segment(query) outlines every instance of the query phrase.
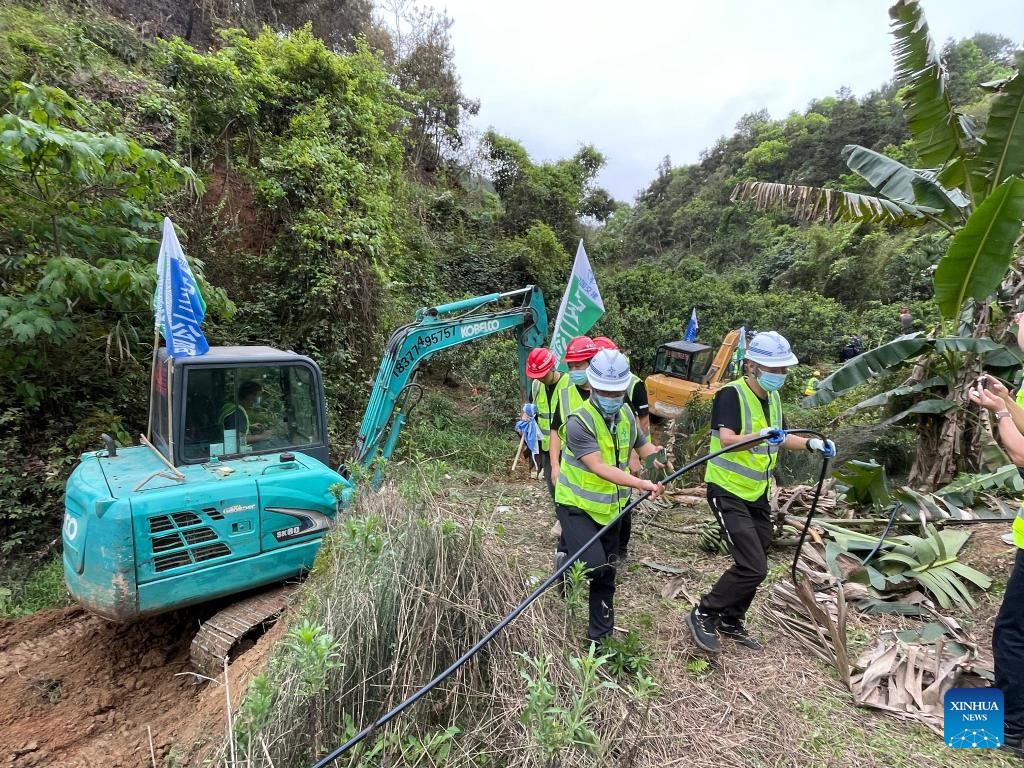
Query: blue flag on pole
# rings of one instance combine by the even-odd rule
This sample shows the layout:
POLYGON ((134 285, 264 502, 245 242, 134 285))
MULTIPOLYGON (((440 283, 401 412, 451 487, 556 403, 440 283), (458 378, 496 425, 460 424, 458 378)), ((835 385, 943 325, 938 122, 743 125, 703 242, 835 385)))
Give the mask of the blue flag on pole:
POLYGON ((177 237, 170 219, 165 217, 157 268, 157 284, 154 298, 155 326, 165 337, 167 353, 172 357, 193 356, 202 355, 209 351, 209 346, 201 327, 205 314, 206 305, 177 237))
POLYGON ((695 308, 691 312, 691 317, 689 321, 685 332, 684 339, 687 342, 693 342, 696 340, 698 329, 698 322, 695 308))

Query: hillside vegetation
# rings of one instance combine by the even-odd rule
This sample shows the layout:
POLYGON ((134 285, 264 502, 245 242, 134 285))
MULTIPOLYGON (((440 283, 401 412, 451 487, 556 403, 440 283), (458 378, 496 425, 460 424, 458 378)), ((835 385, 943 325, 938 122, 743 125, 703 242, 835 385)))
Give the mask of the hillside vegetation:
MULTIPOLYGON (((696 163, 675 167, 668 158, 633 202, 614 201, 595 181, 606 158, 589 144, 564 160, 537 163, 515 139, 491 131, 470 147, 465 120, 479 105, 460 88, 444 14, 397 4, 399 27, 361 2, 331 16, 326 3, 308 3, 312 26, 260 15, 260 4, 227 4, 203 22, 232 26, 208 36, 178 12, 163 25, 146 22, 148 3, 134 9, 128 24, 108 14, 119 4, 0 2, 0 6, 0 158, 0 431, 3 552, 53 538, 60 519, 63 481, 80 452, 95 447, 101 430, 129 443, 145 421, 155 255, 161 217, 173 218, 211 306, 205 331, 212 344, 267 343, 310 355, 323 367, 327 384, 332 445, 339 458, 351 442, 385 338, 420 305, 534 283, 543 287, 553 317, 578 238, 586 240, 609 311, 596 330, 620 340, 640 370, 649 369, 658 343, 679 337, 693 306, 701 317, 701 339, 714 344, 729 327, 778 328, 810 362, 830 360, 850 332, 875 342, 898 333, 897 306, 909 304, 922 329, 932 317, 930 267, 942 256, 946 244, 932 228, 896 232, 879 223, 799 224, 784 214, 729 202, 734 184, 756 178, 860 188, 839 154, 848 142, 887 151, 913 166, 915 157, 893 85, 859 97, 843 89, 779 120, 762 113, 747 115, 696 163), (190 31, 200 48, 164 34, 190 31)), ((504 428, 516 415, 512 342, 499 340, 437 358, 434 373, 458 372, 477 386, 483 419, 504 428)), ((989 98, 978 84, 1010 73, 1010 42, 995 35, 977 35, 945 46, 956 100, 983 123, 989 98)))

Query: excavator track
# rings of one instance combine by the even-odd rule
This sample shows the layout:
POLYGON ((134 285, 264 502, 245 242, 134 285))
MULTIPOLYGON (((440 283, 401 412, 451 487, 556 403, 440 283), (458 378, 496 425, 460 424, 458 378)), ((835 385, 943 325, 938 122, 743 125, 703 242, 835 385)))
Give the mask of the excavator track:
POLYGON ((261 634, 274 624, 279 616, 290 603, 299 584, 286 584, 234 603, 220 611, 202 624, 191 645, 190 654, 192 664, 198 672, 208 677, 216 677, 222 672, 225 658, 231 659, 239 644, 247 638, 261 634))

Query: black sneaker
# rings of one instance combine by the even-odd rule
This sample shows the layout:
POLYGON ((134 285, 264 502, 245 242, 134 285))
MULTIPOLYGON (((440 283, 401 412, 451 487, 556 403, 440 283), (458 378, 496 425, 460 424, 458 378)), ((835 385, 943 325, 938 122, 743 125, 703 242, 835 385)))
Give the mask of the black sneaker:
MULTIPOLYGON (((559 569, 564 563, 568 556, 568 552, 558 551, 556 549, 554 556, 554 564, 553 573, 559 569)), ((554 585, 557 594, 564 599, 565 595, 565 575, 564 574, 558 579, 557 579, 554 585)))
POLYGON ((747 648, 758 651, 763 650, 763 646, 753 637, 749 634, 741 621, 735 620, 720 619, 716 623, 718 632, 722 635, 747 648))
POLYGON ((715 620, 711 615, 703 613, 696 607, 686 616, 686 621, 692 634, 695 643, 702 649, 710 653, 721 653, 721 646, 716 631, 715 620))

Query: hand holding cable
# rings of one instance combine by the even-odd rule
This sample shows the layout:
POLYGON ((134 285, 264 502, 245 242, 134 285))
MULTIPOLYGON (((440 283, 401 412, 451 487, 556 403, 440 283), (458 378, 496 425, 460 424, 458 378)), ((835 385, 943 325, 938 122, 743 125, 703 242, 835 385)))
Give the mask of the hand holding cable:
POLYGON ((766 440, 767 443, 772 446, 781 446, 785 441, 787 434, 786 430, 775 427, 765 427, 759 431, 759 435, 766 440))
POLYGON ((816 452, 822 455, 825 459, 830 459, 836 457, 836 447, 833 441, 829 439, 816 438, 812 438, 807 441, 807 451, 816 452))

